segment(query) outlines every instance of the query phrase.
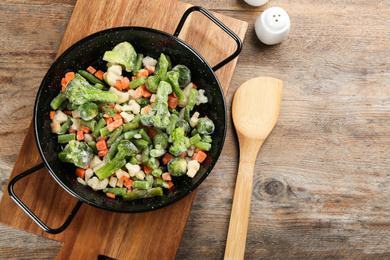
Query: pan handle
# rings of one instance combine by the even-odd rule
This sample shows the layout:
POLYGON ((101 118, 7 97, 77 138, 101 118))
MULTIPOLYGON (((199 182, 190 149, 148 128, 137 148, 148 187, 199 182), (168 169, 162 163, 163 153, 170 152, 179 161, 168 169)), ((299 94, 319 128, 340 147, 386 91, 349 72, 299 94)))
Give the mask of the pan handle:
POLYGON ((199 6, 193 6, 186 10, 181 19, 173 35, 173 36, 178 37, 179 34, 189 14, 193 12, 194 11, 198 11, 207 17, 224 31, 235 40, 237 44, 237 48, 235 52, 231 55, 213 67, 213 71, 216 71, 225 65, 238 56, 241 51, 242 47, 242 42, 240 38, 231 30, 220 21, 218 19, 205 9, 199 6))
POLYGON ((13 189, 13 187, 16 183, 16 182, 25 177, 35 172, 44 167, 43 163, 40 164, 14 177, 10 182, 8 186, 8 192, 10 196, 15 202, 38 226, 46 232, 52 234, 57 234, 65 230, 69 225, 75 215, 79 209, 83 202, 79 200, 66 220, 63 225, 58 228, 54 229, 50 228, 45 224, 26 206, 16 195, 13 189))

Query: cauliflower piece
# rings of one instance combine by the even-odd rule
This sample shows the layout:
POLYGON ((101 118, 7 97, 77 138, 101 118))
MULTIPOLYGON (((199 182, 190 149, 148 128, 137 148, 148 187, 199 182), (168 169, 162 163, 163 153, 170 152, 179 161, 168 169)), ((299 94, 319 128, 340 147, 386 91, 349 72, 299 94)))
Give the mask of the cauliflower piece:
POLYGON ((110 87, 109 91, 117 95, 118 99, 117 103, 123 103, 128 101, 129 99, 129 93, 127 92, 123 92, 118 90, 114 87, 110 87))
POLYGON ((189 123, 192 128, 195 128, 197 126, 199 115, 200 115, 199 112, 195 112, 191 118, 190 119, 189 123))
POLYGON ((110 177, 108 185, 111 187, 114 187, 112 188, 116 187, 118 179, 116 177, 112 176, 113 177, 110 177))
POLYGON ((154 103, 156 98, 156 94, 152 94, 150 98, 150 103, 154 103))
POLYGON ((95 175, 94 177, 88 180, 87 185, 91 187, 94 191, 102 190, 107 187, 107 186, 109 182, 108 178, 105 179, 100 181, 95 175))
POLYGON ((119 113, 122 112, 122 106, 118 104, 116 104, 115 103, 114 108, 116 111, 117 112, 119 113))
POLYGON ((103 75, 104 79, 110 86, 114 86, 119 79, 120 81, 123 77, 121 76, 122 72, 122 67, 119 65, 113 65, 108 68, 107 72, 103 75))
POLYGON ((196 148, 196 146, 194 145, 190 145, 187 150, 187 155, 189 156, 193 156, 194 152, 196 148))
POLYGON ((134 118, 134 114, 130 114, 126 112, 121 112, 120 114, 124 120, 125 123, 131 122, 134 118))
POLYGON ((85 176, 84 179, 87 184, 88 181, 94 174, 93 170, 89 168, 89 170, 88 168, 85 172, 85 176))
POLYGON ((126 171, 125 171, 121 169, 120 169, 116 171, 115 174, 118 179, 126 179, 130 178, 129 172, 128 174, 126 171))
POLYGON ((144 171, 141 170, 136 173, 136 177, 142 180, 144 179, 146 175, 145 175, 144 171))
POLYGON ((99 169, 106 165, 107 163, 107 162, 103 160, 102 162, 93 168, 94 173, 95 172, 99 169))
POLYGON ((124 181, 122 180, 117 180, 116 187, 122 188, 123 186, 124 181))
POLYGON ((94 137, 92 134, 84 134, 84 141, 88 143, 89 142, 94 141, 95 138, 94 137))
POLYGON ((55 113, 54 117, 52 121, 53 122, 58 122, 60 124, 64 123, 66 120, 67 122, 68 116, 60 110, 57 110, 55 113))
POLYGON ((77 177, 77 181, 81 184, 85 186, 86 186, 86 182, 84 181, 85 180, 79 177, 77 177))
POLYGON ((61 127, 60 123, 56 121, 55 121, 50 124, 50 125, 52 132, 52 133, 56 133, 56 134, 60 131, 61 127))
POLYGON ((151 57, 147 56, 143 58, 142 61, 144 67, 146 67, 148 65, 155 67, 156 66, 158 61, 155 59, 151 57))
POLYGON ((129 111, 133 112, 133 114, 139 114, 141 109, 141 107, 135 100, 131 99, 128 104, 129 104, 128 107, 129 111))
POLYGON ((142 155, 141 154, 137 154, 135 157, 137 161, 137 164, 142 164, 142 155))
POLYGON ((208 100, 207 96, 204 95, 205 91, 204 89, 199 89, 198 92, 197 100, 196 101, 196 105, 198 105, 198 106, 203 103, 207 103, 208 101, 208 100))
POLYGON ((128 92, 129 94, 129 98, 132 100, 137 99, 136 95, 135 94, 135 90, 134 89, 130 89, 128 92))
POLYGON ((197 171, 200 169, 200 165, 198 161, 194 160, 190 160, 187 165, 188 167, 187 174, 186 172, 187 176, 188 176, 192 178, 196 175, 197 171))
POLYGON ((102 160, 100 160, 100 157, 96 155, 91 159, 90 164, 90 168, 92 169, 94 168, 101 163, 102 163, 102 160))
POLYGON ((184 86, 183 92, 182 90, 184 97, 184 99, 180 100, 178 100, 178 106, 181 107, 185 107, 187 105, 189 96, 190 94, 190 92, 193 86, 193 83, 189 83, 185 88, 184 86))
POLYGON ((81 129, 80 119, 71 118, 73 119, 71 119, 73 123, 71 126, 72 128, 73 129, 77 131, 80 131, 81 129))
POLYGON ((73 110, 72 113, 72 117, 75 118, 79 119, 80 118, 80 114, 79 110, 73 110))
POLYGON ((141 167, 138 165, 134 165, 130 163, 128 163, 124 166, 126 167, 128 171, 130 176, 133 177, 141 170, 141 167))

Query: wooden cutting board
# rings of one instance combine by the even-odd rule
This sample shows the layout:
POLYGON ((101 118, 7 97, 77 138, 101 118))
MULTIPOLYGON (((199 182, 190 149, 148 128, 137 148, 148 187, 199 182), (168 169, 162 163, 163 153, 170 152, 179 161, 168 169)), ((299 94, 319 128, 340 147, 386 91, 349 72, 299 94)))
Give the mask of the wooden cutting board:
MULTIPOLYGON (((135 214, 124 214, 108 212, 85 204, 84 203, 68 228, 60 234, 54 235, 43 232, 12 200, 5 191, 0 203, 0 222, 30 232, 63 242, 63 246, 56 259, 97 259, 98 254, 118 259, 173 259, 176 254, 195 194, 194 192, 175 204, 152 212, 135 214)), ((74 10, 58 52, 57 57, 75 42, 90 34, 104 29, 121 26, 141 26, 155 28, 172 34, 183 14, 191 5, 173 0, 150 0, 146 1, 136 0, 131 1, 125 0, 78 0, 74 10)), ((52 228, 57 228, 63 223, 78 200, 73 197, 60 187, 44 168, 20 181, 15 187, 15 192, 28 207, 45 223, 52 228)), ((234 52, 237 44, 219 28, 201 14, 196 12, 190 15, 181 32, 179 37, 195 48, 213 66, 234 52)), ((10 179, 22 172, 42 162, 34 140, 33 127, 31 123, 12 172, 10 179)), ((218 14, 213 14, 243 39, 248 26, 245 22, 218 14)), ((226 95, 236 64, 237 58, 216 72, 226 95)))

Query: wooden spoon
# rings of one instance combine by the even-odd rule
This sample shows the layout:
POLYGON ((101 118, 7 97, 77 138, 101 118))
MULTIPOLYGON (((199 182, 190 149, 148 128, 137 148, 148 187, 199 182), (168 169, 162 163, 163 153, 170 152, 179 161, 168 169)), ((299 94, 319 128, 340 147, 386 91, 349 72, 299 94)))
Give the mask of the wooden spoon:
POLYGON ((283 84, 282 80, 268 77, 258 77, 247 81, 239 87, 234 96, 232 106, 232 115, 239 141, 240 153, 239 167, 237 177, 232 208, 224 259, 243 259, 245 250, 248 220, 250 205, 253 175, 254 166, 258 151, 265 140, 272 130, 276 123, 278 118, 280 107, 283 84))

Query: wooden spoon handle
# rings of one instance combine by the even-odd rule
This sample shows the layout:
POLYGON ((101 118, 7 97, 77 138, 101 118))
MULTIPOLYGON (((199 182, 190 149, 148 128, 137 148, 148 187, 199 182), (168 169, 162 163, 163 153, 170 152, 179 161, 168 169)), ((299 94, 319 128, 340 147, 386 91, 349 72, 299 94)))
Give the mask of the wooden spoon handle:
POLYGON ((240 159, 234 195, 227 240, 224 259, 235 259, 233 260, 244 259, 249 212, 250 208, 253 174, 254 166, 258 151, 260 147, 247 146, 240 144, 240 159))

